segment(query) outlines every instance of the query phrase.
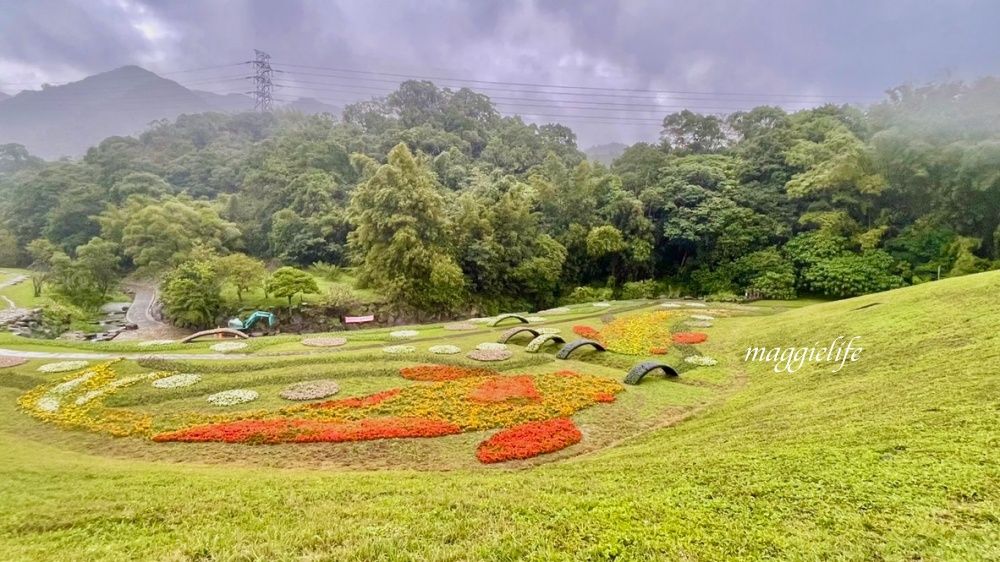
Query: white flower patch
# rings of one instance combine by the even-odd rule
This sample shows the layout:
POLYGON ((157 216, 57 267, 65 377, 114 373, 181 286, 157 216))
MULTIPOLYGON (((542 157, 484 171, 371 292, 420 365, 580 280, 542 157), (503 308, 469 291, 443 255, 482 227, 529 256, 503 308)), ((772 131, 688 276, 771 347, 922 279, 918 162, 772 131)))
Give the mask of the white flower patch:
POLYGON ((316 381, 307 381, 294 384, 288 387, 278 394, 284 399, 298 401, 305 400, 311 400, 325 398, 333 395, 339 392, 339 385, 335 381, 327 380, 318 380, 316 381))
POLYGON ((533 329, 540 335, 551 334, 557 334, 561 333, 561 329, 552 327, 541 327, 533 329))
POLYGON ((170 376, 153 381, 152 386, 159 389, 169 389, 185 387, 193 385, 202 380, 201 376, 197 374, 184 373, 170 376))
POLYGON ((92 378, 96 376, 96 372, 91 371, 85 373, 81 376, 59 384, 48 391, 48 394, 63 395, 70 393, 79 386, 92 378))
POLYGON ((419 335, 419 332, 416 330, 397 330, 389 333, 390 339, 394 340, 407 339, 415 337, 419 335))
POLYGON ((687 326, 704 328, 708 328, 713 326, 713 322, 709 321, 695 320, 684 322, 687 326))
POLYGON ((705 308, 707 305, 703 303, 693 302, 686 302, 684 306, 700 308, 705 308))
POLYGON ((44 396, 36 402, 36 408, 49 413, 56 413, 60 408, 61 404, 59 398, 48 396, 44 396))
POLYGON ((258 392, 251 390, 238 389, 219 392, 211 395, 207 397, 207 401, 212 404, 218 406, 231 406, 250 402, 256 400, 259 396, 258 392))
POLYGON ((402 354, 413 353, 417 350, 414 346, 410 345, 396 345, 392 346, 389 346, 382 348, 382 352, 390 354, 402 354))
POLYGON ((111 389, 105 388, 96 390, 90 391, 81 396, 76 399, 75 404, 79 406, 79 405, 83 405, 109 391, 111 389))
POLYGON ((81 406, 86 404, 94 399, 99 397, 121 387, 130 385, 134 383, 152 378, 160 374, 152 371, 151 373, 141 374, 114 380, 103 387, 95 390, 90 391, 81 396, 76 399, 75 404, 81 406))
POLYGON ((609 303, 605 302, 599 302, 597 303, 593 303, 593 305, 592 306, 600 308, 607 308, 613 306, 609 303))
POLYGON ((482 351, 498 351, 507 350, 507 345, 505 344, 490 342, 484 342, 477 345, 475 349, 482 351))
POLYGON ((72 371, 84 368, 89 365, 87 361, 63 361, 65 362, 52 363, 40 366, 37 370, 40 372, 49 373, 55 373, 72 371))
POLYGON ((491 322, 496 318, 494 317, 485 317, 483 318, 473 318, 468 320, 468 322, 476 324, 483 324, 491 322))
POLYGON ((547 320, 546 318, 539 316, 530 316, 525 318, 530 322, 543 322, 547 320))
POLYGON ((140 342, 137 345, 140 347, 158 346, 165 345, 169 345, 175 343, 175 340, 164 339, 159 340, 152 340, 140 342))
POLYGON ((685 358, 685 362, 695 365, 704 366, 711 366, 717 364, 717 360, 707 356, 689 356, 685 358))
POLYGON ((428 351, 435 354, 456 354, 461 352, 461 349, 459 347, 452 345, 436 345, 428 348, 428 351))
POLYGON ((221 342, 211 346, 210 349, 223 353, 245 349, 249 345, 242 342, 221 342))
POLYGON ((681 306, 680 304, 674 303, 664 303, 660 305, 660 306, 664 308, 672 308, 670 309, 676 308, 680 308, 681 306))
POLYGON ((563 307, 554 308, 545 310, 538 312, 539 315, 553 315, 566 314, 571 312, 571 308, 563 307))
POLYGON ((690 317, 695 320, 706 321, 711 321, 715 320, 715 316, 705 315, 691 315, 690 317))

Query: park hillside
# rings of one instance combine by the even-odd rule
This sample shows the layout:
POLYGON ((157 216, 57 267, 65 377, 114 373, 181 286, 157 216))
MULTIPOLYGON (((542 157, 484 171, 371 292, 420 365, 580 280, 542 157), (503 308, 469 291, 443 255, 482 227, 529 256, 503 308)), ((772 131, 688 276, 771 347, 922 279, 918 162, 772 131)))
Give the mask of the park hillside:
POLYGON ((989 560, 998 557, 1000 478, 997 444, 1000 274, 991 271, 834 302, 811 304, 763 301, 751 307, 685 300, 600 302, 542 311, 524 322, 511 315, 400 330, 358 330, 339 336, 257 338, 219 358, 201 344, 163 344, 171 358, 135 343, 21 343, 9 335, 2 346, 27 357, 0 359, 0 558, 7 560, 601 560, 989 560), (743 361, 747 347, 810 346, 844 334, 860 336, 863 354, 834 375, 831 363, 811 362, 795 373, 776 372, 772 363, 743 361), (631 366, 648 359, 677 369, 650 371, 636 384, 622 383, 631 366), (591 344, 564 356, 558 334, 574 342, 577 332, 604 343, 604 353, 591 344), (70 351, 89 359, 55 360, 70 351))

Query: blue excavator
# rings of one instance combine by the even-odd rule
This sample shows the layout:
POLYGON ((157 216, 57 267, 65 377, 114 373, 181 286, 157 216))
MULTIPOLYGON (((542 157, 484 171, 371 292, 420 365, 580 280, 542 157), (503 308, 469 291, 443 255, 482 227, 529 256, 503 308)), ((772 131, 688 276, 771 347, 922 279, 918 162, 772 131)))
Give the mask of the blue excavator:
POLYGON ((229 328, 244 332, 248 332, 259 321, 267 321, 267 328, 272 328, 276 323, 276 319, 275 315, 269 312, 261 311, 256 311, 248 317, 246 321, 243 321, 238 318, 231 319, 228 323, 229 328))

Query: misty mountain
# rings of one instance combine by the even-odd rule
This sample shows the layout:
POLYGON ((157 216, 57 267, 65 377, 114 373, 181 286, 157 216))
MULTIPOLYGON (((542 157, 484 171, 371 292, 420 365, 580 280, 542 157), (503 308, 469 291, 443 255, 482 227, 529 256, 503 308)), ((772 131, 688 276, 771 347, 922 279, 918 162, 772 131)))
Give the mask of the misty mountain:
MULTIPOLYGON (((81 157, 90 146, 96 145, 109 136, 138 135, 152 122, 163 119, 174 119, 180 115, 209 112, 241 112, 254 110, 254 99, 241 93, 224 95, 189 89, 174 81, 164 78, 137 66, 127 66, 60 86, 46 86, 41 90, 23 91, 16 95, 0 97, 0 144, 15 143, 24 145, 32 155, 51 160, 64 156, 81 157)), ((342 109, 311 98, 303 98, 282 107, 311 114, 329 112, 339 116, 342 109)))
POLYGON ((609 165, 622 154, 627 147, 627 145, 620 143, 615 142, 611 143, 594 146, 585 151, 587 158, 592 161, 601 163, 605 165, 609 165))
POLYGON ((0 101, 2 101, 11 97, 11 96, 2 92, 0 92, 0 101))

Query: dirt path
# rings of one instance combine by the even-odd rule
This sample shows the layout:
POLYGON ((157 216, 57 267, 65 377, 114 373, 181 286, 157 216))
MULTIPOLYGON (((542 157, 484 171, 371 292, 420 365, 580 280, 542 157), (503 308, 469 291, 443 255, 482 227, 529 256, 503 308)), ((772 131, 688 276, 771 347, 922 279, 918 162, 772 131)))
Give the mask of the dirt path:
MULTIPOLYGON (((25 275, 20 275, 15 277, 4 282, 0 283, 0 289, 2 289, 16 285, 28 279, 25 275)), ((18 308, 15 302, 5 296, 0 296, 7 304, 9 309, 14 309, 18 308)))
POLYGON ((126 321, 137 325, 138 329, 123 332, 116 337, 115 341, 138 341, 162 339, 179 339, 189 334, 181 329, 160 321, 153 316, 152 310, 156 302, 157 293, 154 285, 142 283, 133 283, 127 285, 135 294, 133 301, 126 314, 126 321))

